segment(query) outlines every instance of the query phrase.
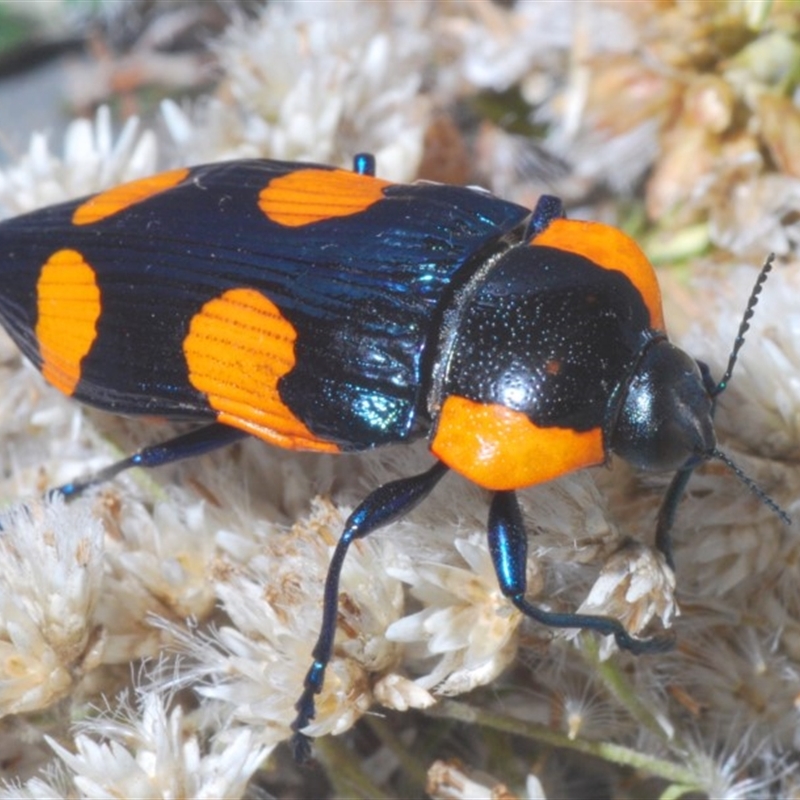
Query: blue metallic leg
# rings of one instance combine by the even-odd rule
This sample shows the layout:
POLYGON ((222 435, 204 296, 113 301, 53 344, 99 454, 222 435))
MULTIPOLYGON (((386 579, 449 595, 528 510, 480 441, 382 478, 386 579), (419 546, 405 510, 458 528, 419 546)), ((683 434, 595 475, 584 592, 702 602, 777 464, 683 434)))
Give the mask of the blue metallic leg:
MULTIPOLYGON (((675 473, 664 496, 658 513, 655 540, 656 547, 664 556, 671 569, 675 570, 671 533, 678 506, 688 483, 697 465, 696 464, 680 470, 675 473)), ((711 375, 708 367, 703 361, 697 361, 705 389, 713 399, 718 392, 718 386, 711 375)), ((712 406, 712 417, 716 406, 716 400, 712 406)))
POLYGON ((214 423, 168 440, 162 443, 144 448, 136 453, 109 466, 82 480, 68 483, 49 491, 50 494, 59 494, 67 498, 74 497, 89 487, 112 479, 125 470, 135 467, 150 468, 160 466, 187 458, 197 456, 229 444, 247 436, 246 432, 218 423, 214 423))
POLYGON ((313 661, 304 681, 304 691, 295 705, 297 716, 291 727, 294 732, 292 743, 295 759, 301 763, 310 759, 310 739, 301 732, 315 718, 315 697, 322 689, 325 671, 332 655, 337 618, 339 581, 343 563, 350 545, 353 541, 364 537, 373 531, 405 515, 429 494, 448 469, 443 463, 437 462, 432 468, 422 474, 389 482, 375 490, 354 510, 345 523, 344 530, 336 546, 329 567, 324 591, 323 616, 319 637, 312 653, 313 661))
POLYGON ((490 552, 502 592, 524 614, 545 625, 556 627, 590 629, 605 635, 614 635, 619 647, 635 653, 663 651, 673 646, 674 640, 670 634, 640 640, 630 635, 618 620, 605 616, 571 613, 560 613, 547 611, 525 600, 526 581, 527 537, 517 499, 514 491, 500 491, 495 493, 490 508, 488 538, 490 552))
POLYGON ((537 202, 528 225, 525 236, 526 241, 530 240, 545 230, 553 220, 564 218, 565 214, 562 202, 559 198, 548 195, 542 195, 537 202))
POLYGON ((655 538, 655 544, 657 548, 664 556, 670 569, 675 570, 671 533, 678 505, 681 499, 689 480, 694 472, 694 467, 677 471, 671 481, 662 501, 658 514, 655 538))
POLYGON ((353 171, 360 175, 375 176, 376 168, 376 163, 374 155, 367 153, 358 153, 353 160, 353 171))

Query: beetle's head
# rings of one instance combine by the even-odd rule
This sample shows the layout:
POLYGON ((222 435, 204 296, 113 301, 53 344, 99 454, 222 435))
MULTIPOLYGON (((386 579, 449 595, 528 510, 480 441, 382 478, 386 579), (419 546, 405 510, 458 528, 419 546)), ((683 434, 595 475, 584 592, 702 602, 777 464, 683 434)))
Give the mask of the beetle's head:
POLYGON ((649 470, 670 471, 694 466, 715 455, 716 441, 713 424, 713 400, 696 361, 668 341, 662 339, 653 342, 647 347, 623 390, 616 418, 610 421, 610 429, 607 435, 610 450, 638 468, 649 470))

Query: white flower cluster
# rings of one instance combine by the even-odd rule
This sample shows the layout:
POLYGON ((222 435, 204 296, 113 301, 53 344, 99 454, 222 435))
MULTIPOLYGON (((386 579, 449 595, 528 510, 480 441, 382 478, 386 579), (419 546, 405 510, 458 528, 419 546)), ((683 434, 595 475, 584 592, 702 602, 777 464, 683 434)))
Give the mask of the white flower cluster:
POLYGON ((47 137, 38 132, 32 136, 28 152, 16 163, 0 171, 0 210, 5 212, 3 216, 21 213, 98 191, 114 185, 152 174, 157 167, 157 147, 155 135, 150 131, 142 131, 136 118, 129 119, 115 140, 110 109, 104 106, 98 110, 94 121, 79 119, 70 124, 64 136, 63 156, 59 157, 50 152, 47 137))
POLYGON ((110 797, 149 798, 191 797, 200 800, 233 800, 244 795, 249 780, 270 752, 270 748, 257 742, 253 732, 245 728, 225 731, 225 735, 203 742, 179 707, 168 710, 169 699, 150 692, 140 692, 135 704, 129 707, 121 700, 113 715, 104 715, 84 725, 85 732, 78 732, 74 741, 75 753, 48 737, 48 743, 62 764, 46 778, 33 778, 25 784, 0 788, 0 799, 31 798, 53 800, 68 800, 75 797, 90 798, 110 797), (65 774, 71 773, 71 787, 65 774))
POLYGON ((424 20, 429 12, 427 3, 368 3, 340 0, 335 3, 274 3, 256 20, 235 18, 227 33, 214 45, 225 77, 223 83, 234 102, 220 99, 206 100, 185 111, 170 101, 164 104, 164 119, 185 160, 196 163, 226 158, 264 156, 278 159, 330 163, 350 167, 354 153, 365 151, 375 153, 381 176, 396 181, 411 180, 421 157, 427 105, 420 91, 431 42, 424 20))

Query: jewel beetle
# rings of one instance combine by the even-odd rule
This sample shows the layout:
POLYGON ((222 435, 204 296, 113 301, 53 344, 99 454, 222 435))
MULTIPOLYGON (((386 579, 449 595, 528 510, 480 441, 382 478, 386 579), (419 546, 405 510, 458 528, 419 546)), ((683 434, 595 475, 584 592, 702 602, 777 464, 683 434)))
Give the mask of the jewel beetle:
POLYGON ((404 514, 427 496, 450 468, 491 492, 488 543, 501 590, 524 614, 546 625, 591 629, 614 637, 621 648, 637 652, 669 646, 669 636, 636 639, 615 618, 552 612, 526 601, 526 535, 515 491, 603 462, 613 453, 642 469, 676 472, 659 514, 656 542, 672 565, 669 534, 678 500, 694 467, 711 458, 722 458, 751 488, 755 487, 716 447, 713 419, 715 397, 725 388, 771 261, 767 262, 753 291, 724 378, 715 384, 706 367, 668 341, 655 271, 632 239, 610 225, 566 219, 559 199, 544 195, 532 211, 481 190, 428 183, 393 184, 376 177, 373 157, 357 155, 352 171, 314 164, 243 160, 177 169, 0 223, 0 323, 50 383, 77 400, 115 413, 194 421, 198 428, 132 455, 89 478, 57 490, 69 497, 132 466, 152 467, 205 452, 250 434, 282 448, 333 453, 359 451, 426 437, 435 462, 427 471, 377 487, 351 514, 333 554, 326 581, 321 629, 293 723, 295 753, 302 761, 311 748, 303 730, 312 719, 334 643, 340 571, 350 543, 404 514))

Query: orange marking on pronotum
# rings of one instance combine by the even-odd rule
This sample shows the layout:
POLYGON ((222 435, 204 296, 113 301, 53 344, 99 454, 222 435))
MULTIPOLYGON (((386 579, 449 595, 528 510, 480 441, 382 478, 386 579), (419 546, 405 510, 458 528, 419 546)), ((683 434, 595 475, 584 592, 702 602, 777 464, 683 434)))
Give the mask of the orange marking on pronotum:
POLYGON ((217 413, 218 421, 248 432, 270 443, 284 448, 336 452, 339 448, 334 444, 317 438, 292 412, 281 400, 278 389, 278 380, 293 369, 295 363, 294 346, 297 334, 290 322, 283 317, 276 305, 255 289, 238 288, 229 290, 207 302, 191 321, 189 332, 183 344, 190 382, 197 390, 206 394, 209 404, 217 413))
POLYGON ((55 252, 42 267, 37 284, 38 319, 35 331, 42 361, 41 371, 47 380, 67 395, 72 394, 81 376, 81 362, 91 348, 97 334, 96 327, 101 311, 101 298, 94 271, 79 252, 68 248, 55 252))
POLYGON ((383 189, 391 184, 380 179, 343 170, 300 169, 274 179, 260 192, 259 206, 264 214, 272 221, 288 227, 297 227, 332 218, 343 217, 359 213, 383 199, 383 189))
POLYGON ((74 225, 87 225, 103 220, 135 204, 146 200, 155 195, 172 188, 186 179, 190 172, 188 168, 180 168, 149 177, 123 184, 91 197, 75 209, 72 220, 74 225))
POLYGON ((538 427, 523 413, 498 404, 484 404, 454 395, 446 398, 441 410, 435 435, 430 450, 447 465, 479 485, 492 490, 512 490, 548 481, 571 471, 603 463, 605 456, 601 429, 597 428, 584 432, 558 427, 538 427))
POLYGON ((660 290, 654 270, 648 259, 633 239, 617 229, 602 223, 576 220, 556 219, 531 241, 531 245, 552 247, 587 258, 603 269, 619 271, 627 277, 640 293, 649 311, 651 326, 657 330, 665 330, 660 290))

